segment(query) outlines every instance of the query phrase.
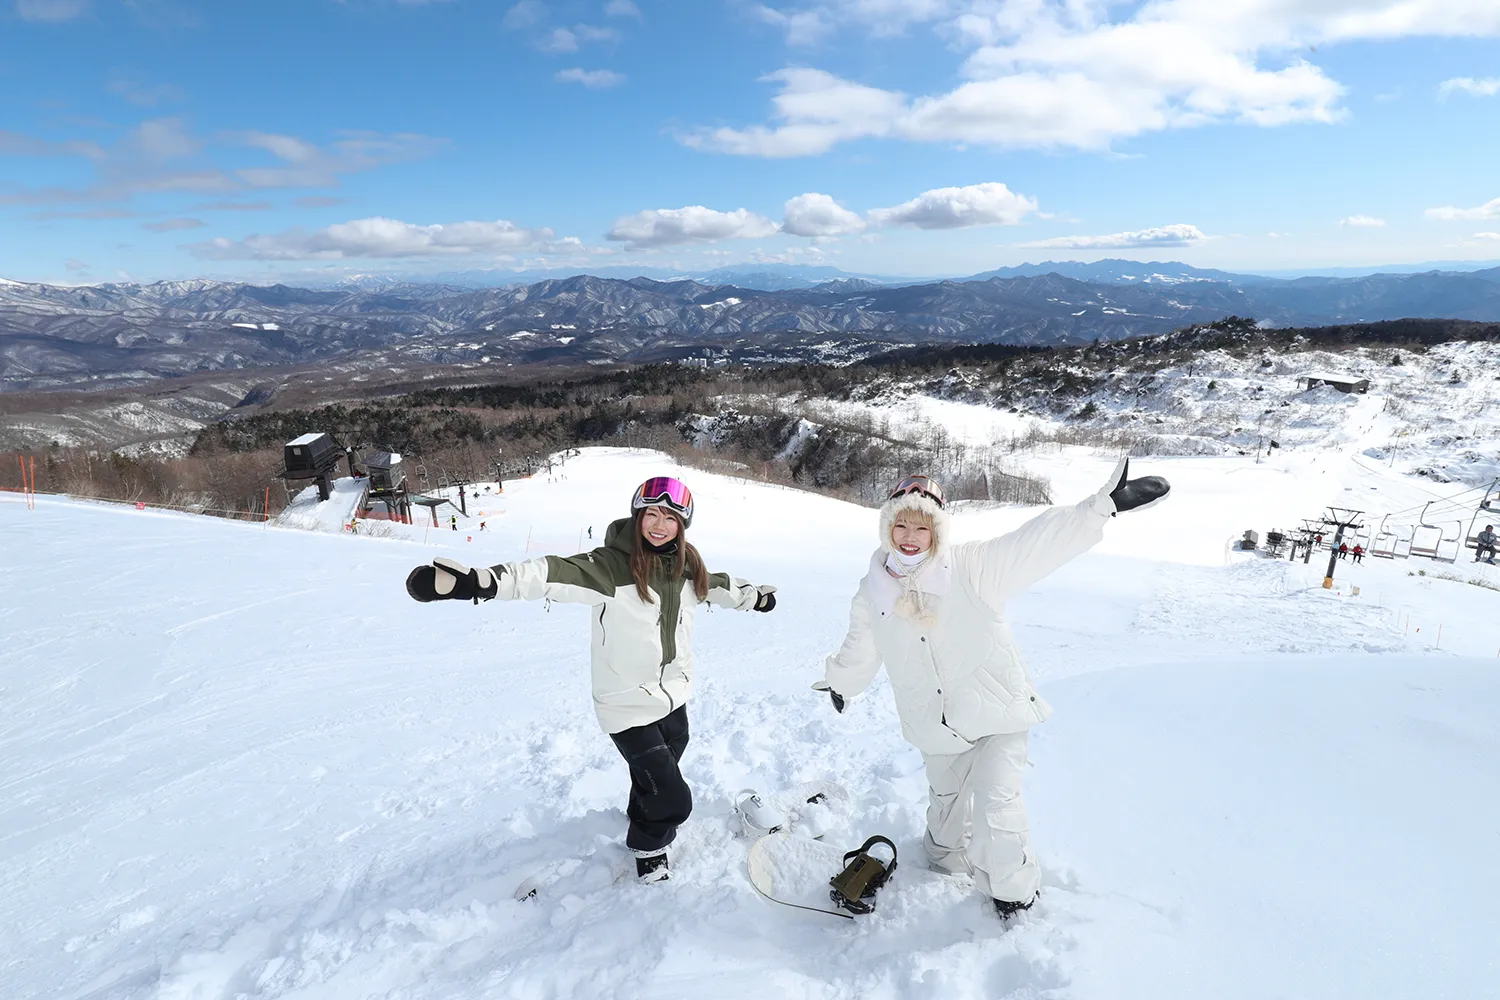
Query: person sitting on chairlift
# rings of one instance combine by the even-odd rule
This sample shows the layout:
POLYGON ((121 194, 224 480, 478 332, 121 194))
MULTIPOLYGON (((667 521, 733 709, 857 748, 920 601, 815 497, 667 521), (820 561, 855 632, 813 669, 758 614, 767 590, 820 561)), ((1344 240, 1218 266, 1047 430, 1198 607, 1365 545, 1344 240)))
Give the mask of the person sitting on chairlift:
POLYGON ((1479 562, 1488 553, 1487 563, 1493 565, 1495 562, 1497 538, 1493 525, 1486 525, 1484 530, 1476 536, 1476 551, 1475 562, 1479 562))

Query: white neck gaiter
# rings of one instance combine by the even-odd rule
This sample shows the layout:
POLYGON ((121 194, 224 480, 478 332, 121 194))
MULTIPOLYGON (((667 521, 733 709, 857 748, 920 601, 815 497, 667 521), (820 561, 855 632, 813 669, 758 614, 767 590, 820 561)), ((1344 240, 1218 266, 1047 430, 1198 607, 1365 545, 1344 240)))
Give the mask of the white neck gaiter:
POLYGON ((926 560, 930 554, 930 549, 911 555, 906 555, 898 549, 892 549, 889 554, 896 560, 900 567, 910 569, 918 566, 926 560))

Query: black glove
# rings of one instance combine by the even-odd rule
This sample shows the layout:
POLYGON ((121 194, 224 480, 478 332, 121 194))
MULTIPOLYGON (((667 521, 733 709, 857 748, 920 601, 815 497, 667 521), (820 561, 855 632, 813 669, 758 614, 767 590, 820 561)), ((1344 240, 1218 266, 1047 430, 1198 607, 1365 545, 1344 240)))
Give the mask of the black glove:
POLYGON ((1132 480, 1128 479, 1128 459, 1122 463, 1120 479, 1108 496, 1114 503, 1117 512, 1143 509, 1159 502, 1168 495, 1171 486, 1164 478, 1157 476, 1148 476, 1132 480))
POLYGON ((496 574, 488 568, 469 568, 454 560, 440 557, 433 560, 432 564, 417 567, 407 576, 406 589, 411 597, 420 602, 451 599, 480 601, 493 599, 497 594, 498 584, 496 574))
POLYGON ((842 714, 845 708, 846 704, 844 697, 835 691, 822 680, 813 684, 814 690, 822 690, 827 691, 829 695, 836 712, 842 714))
POLYGON ((764 613, 772 611, 776 606, 776 600, 774 592, 761 592, 754 605, 753 610, 764 613))

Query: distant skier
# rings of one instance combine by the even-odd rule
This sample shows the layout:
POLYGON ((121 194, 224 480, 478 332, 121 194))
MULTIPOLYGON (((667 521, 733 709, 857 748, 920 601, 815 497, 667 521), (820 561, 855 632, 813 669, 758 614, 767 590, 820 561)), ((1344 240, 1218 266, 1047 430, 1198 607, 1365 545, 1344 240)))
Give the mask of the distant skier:
POLYGON ((1492 525, 1487 525, 1476 537, 1476 553, 1475 562, 1479 562, 1482 557, 1487 553, 1489 558, 1485 561, 1489 564, 1494 564, 1497 550, 1497 536, 1492 525))
POLYGON ((457 532, 457 520, 456 515, 450 515, 450 526, 453 531, 457 532))
POLYGON ((847 699, 862 692, 885 663, 905 739, 922 752, 929 788, 925 846, 931 868, 944 872, 969 872, 1003 919, 1033 905, 1041 876, 1030 845, 1021 785, 1030 727, 1047 719, 1052 709, 1036 694, 1002 613, 1005 602, 1100 541, 1110 515, 1155 504, 1167 495, 1170 485, 1158 476, 1128 480, 1128 462, 1123 459, 1101 491, 1074 506, 1047 510, 1010 533, 985 541, 953 545, 942 489, 926 475, 901 479, 880 511, 879 544, 851 605, 849 630, 840 649, 826 660, 825 678, 812 686, 828 691, 836 711, 843 712, 847 699))
POLYGON ((1347 543, 1340 543, 1337 551, 1339 559, 1347 559, 1350 551, 1349 547, 1347 543))
POLYGON ((592 540, 593 538, 592 526, 589 526, 587 530, 587 536, 589 540, 592 540))
POLYGON ((552 556, 474 569, 443 557, 413 570, 407 579, 407 592, 418 601, 453 599, 553 600, 593 605, 591 654, 593 698, 598 720, 628 763, 631 777, 626 845, 635 856, 637 876, 646 882, 668 877, 667 848, 692 810, 692 796, 678 766, 689 737, 687 702, 692 689, 693 659, 689 644, 696 604, 704 602, 737 609, 770 612, 775 606, 774 587, 754 585, 721 573, 709 573, 698 550, 685 539, 695 511, 691 491, 677 479, 659 476, 643 483, 631 497, 631 516, 609 524, 603 547, 567 558, 552 556))
POLYGON ((1353 563, 1361 563, 1365 551, 1362 545, 1356 544, 1351 551, 1351 555, 1353 563))

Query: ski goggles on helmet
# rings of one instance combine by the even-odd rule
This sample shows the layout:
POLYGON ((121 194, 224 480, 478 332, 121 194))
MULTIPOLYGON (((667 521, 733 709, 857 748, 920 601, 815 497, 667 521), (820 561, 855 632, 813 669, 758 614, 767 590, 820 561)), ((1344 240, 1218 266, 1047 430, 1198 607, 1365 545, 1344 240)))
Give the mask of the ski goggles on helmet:
POLYGON ((899 482, 890 494, 891 499, 911 494, 915 494, 929 498, 941 508, 946 504, 942 488, 934 481, 924 475, 907 476, 899 482))
POLYGON ((688 487, 679 480, 669 477, 654 477, 640 485, 633 496, 631 508, 633 513, 655 506, 664 506, 676 513, 682 518, 684 527, 690 526, 694 508, 694 502, 692 494, 688 487))

